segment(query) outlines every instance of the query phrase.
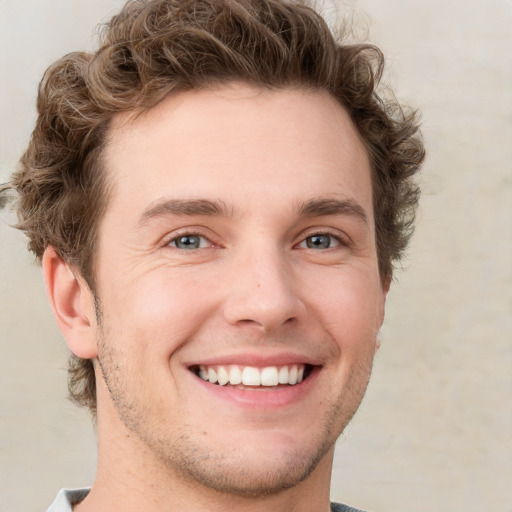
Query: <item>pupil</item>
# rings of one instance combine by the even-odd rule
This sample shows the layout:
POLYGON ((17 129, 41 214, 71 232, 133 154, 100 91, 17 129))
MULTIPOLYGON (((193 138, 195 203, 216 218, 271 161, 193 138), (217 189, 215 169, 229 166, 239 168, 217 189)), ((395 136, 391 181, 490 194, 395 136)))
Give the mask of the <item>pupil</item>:
POLYGON ((178 248, 187 249, 193 249, 198 248, 200 244, 199 238, 200 237, 196 236, 186 235, 188 236, 183 236, 179 238, 176 240, 176 244, 178 248))
POLYGON ((314 235, 307 238, 307 246, 310 248, 319 249, 317 248, 324 249, 329 248, 330 246, 330 237, 326 235, 314 235))

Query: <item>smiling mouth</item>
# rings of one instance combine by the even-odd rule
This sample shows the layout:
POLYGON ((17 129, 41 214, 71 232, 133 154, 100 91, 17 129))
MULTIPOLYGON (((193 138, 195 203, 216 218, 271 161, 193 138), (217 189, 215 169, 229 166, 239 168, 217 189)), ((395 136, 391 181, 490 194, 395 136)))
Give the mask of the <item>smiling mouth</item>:
POLYGON ((291 364, 287 365, 261 367, 257 367, 234 365, 195 365, 189 368, 196 376, 207 382, 221 386, 237 386, 260 387, 293 386, 299 384, 309 377, 314 366, 307 364, 291 364))

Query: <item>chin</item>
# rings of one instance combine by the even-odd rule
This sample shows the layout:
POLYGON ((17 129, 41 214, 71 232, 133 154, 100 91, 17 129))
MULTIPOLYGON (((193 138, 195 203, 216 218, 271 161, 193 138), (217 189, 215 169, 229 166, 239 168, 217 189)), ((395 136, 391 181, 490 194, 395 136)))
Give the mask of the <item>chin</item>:
POLYGON ((307 453, 302 449, 286 453, 274 452, 272 456, 267 455, 263 449, 257 458, 240 450, 241 454, 237 455, 233 453, 228 456, 203 457, 178 461, 174 458, 171 463, 176 470, 176 462, 180 463, 179 473, 186 475, 192 480, 207 488, 223 493, 245 497, 252 497, 277 494, 298 485, 309 477, 314 471, 322 459, 327 456, 333 444, 327 444, 307 453))

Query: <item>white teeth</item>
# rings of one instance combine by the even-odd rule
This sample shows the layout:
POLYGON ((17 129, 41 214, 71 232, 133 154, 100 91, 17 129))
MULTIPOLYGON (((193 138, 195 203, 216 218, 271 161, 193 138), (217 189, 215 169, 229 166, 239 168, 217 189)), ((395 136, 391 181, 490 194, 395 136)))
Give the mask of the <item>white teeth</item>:
POLYGON ((217 380, 217 375, 216 371, 212 368, 208 368, 208 378, 209 382, 214 383, 216 383, 218 379, 217 380))
POLYGON ((245 367, 242 373, 242 384, 249 386, 259 386, 261 383, 261 379, 260 372, 257 368, 251 367, 245 367))
POLYGON ((232 366, 230 367, 229 378, 229 383, 232 385, 237 385, 241 383, 242 383, 242 372, 238 366, 232 366))
POLYGON ((229 381, 229 375, 227 371, 223 367, 219 367, 217 372, 218 382, 220 386, 227 384, 229 381))
POLYGON ((289 374, 288 367, 286 366, 282 366, 279 371, 279 375, 278 380, 279 384, 288 384, 288 378, 289 374))
POLYGON ((200 378, 211 383, 217 383, 222 386, 229 384, 235 386, 241 384, 248 386, 263 386, 272 387, 280 384, 296 385, 304 380, 305 364, 296 365, 272 366, 261 368, 247 366, 241 367, 237 365, 221 366, 208 366, 200 365, 197 373, 200 378))
POLYGON ((298 370, 296 365, 293 365, 290 370, 289 373, 288 383, 292 385, 296 384, 297 382, 298 370))
POLYGON ((274 367, 268 367, 264 368, 261 372, 261 385, 266 386, 275 386, 279 383, 277 367, 273 366, 274 367))

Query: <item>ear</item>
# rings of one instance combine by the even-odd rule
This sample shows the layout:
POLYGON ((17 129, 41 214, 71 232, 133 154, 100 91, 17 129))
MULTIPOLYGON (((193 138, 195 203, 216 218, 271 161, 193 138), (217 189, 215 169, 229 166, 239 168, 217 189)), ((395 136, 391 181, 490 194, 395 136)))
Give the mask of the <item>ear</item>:
POLYGON ((84 279, 77 272, 73 273, 69 266, 57 253, 54 248, 50 246, 45 250, 42 260, 43 273, 47 296, 59 328, 63 335, 69 348, 76 356, 87 359, 95 358, 97 354, 96 331, 97 329, 93 295, 84 279))
POLYGON ((384 321, 385 315, 385 308, 387 296, 390 287, 391 281, 391 277, 387 277, 381 280, 381 295, 379 303, 378 320, 376 339, 375 348, 376 351, 380 348, 381 344, 380 329, 384 321))

